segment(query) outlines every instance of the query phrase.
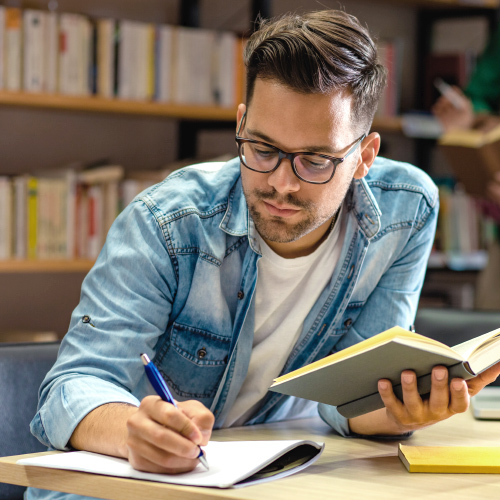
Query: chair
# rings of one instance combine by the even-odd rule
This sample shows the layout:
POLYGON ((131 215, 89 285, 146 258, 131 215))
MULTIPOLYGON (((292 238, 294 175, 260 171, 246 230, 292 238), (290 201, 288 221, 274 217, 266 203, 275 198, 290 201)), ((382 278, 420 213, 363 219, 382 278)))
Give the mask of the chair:
MULTIPOLYGON (((416 332, 441 342, 447 345, 452 346, 473 338, 496 329, 500 328, 500 312, 450 309, 439 309, 423 308, 418 310, 415 320, 415 330, 416 332)), ((490 385, 500 386, 500 377, 490 385)))
MULTIPOLYGON (((30 433, 29 424, 36 412, 39 388, 43 379, 56 360, 59 347, 59 342, 43 343, 0 344, 0 456, 6 456, 46 451, 47 447, 43 445, 30 433)), ((25 487, 0 483, 0 500, 22 500, 25 487)))

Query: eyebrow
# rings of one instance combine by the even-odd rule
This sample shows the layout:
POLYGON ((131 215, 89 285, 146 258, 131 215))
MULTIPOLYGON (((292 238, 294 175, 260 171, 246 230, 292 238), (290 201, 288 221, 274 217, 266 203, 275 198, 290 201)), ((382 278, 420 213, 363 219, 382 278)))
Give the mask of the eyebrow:
MULTIPOLYGON (((325 154, 334 156, 339 153, 333 150, 330 146, 320 145, 322 146, 307 146, 300 150, 302 152, 314 152, 312 153, 320 152, 324 152, 325 154)), ((270 143, 268 144, 274 145, 273 139, 261 132, 251 129, 247 128, 247 132, 251 135, 260 139, 265 142, 270 143)))

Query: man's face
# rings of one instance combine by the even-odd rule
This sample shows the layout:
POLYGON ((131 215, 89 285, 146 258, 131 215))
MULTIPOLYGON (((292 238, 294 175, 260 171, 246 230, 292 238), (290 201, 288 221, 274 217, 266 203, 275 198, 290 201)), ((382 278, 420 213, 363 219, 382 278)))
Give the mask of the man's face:
MULTIPOLYGON (((287 152, 313 152, 342 157, 359 137, 353 129, 351 121, 351 96, 339 92, 331 95, 300 94, 274 81, 257 79, 252 99, 240 135, 246 138, 267 142, 287 152)), ((270 173, 255 172, 242 165, 241 172, 243 187, 249 209, 259 234, 268 242, 292 244, 305 237, 314 245, 316 232, 319 239, 324 234, 333 215, 337 212, 356 173, 360 158, 359 149, 338 166, 332 180, 325 184, 311 184, 300 180, 294 173, 289 160, 283 159, 278 169, 270 173)), ((240 106, 238 116, 239 122, 245 108, 240 106)))

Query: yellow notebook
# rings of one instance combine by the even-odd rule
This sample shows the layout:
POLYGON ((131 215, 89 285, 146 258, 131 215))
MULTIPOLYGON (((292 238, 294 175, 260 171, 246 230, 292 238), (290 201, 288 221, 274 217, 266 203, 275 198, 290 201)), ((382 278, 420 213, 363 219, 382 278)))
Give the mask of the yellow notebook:
POLYGON ((500 447, 440 447, 410 446, 399 444, 399 457, 409 472, 440 473, 500 473, 500 447))

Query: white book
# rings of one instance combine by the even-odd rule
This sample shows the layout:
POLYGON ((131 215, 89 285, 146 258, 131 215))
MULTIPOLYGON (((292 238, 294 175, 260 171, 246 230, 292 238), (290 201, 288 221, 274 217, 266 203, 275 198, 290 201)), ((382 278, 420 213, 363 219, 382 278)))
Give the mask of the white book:
POLYGON ((12 244, 11 240, 12 236, 12 201, 11 182, 8 177, 2 176, 0 179, 0 259, 9 259, 11 256, 11 250, 12 244))
POLYGON ((135 87, 133 79, 134 81, 135 47, 135 23, 127 20, 120 21, 120 40, 118 68, 119 77, 118 78, 118 97, 122 99, 132 99, 135 93, 134 92, 135 87))
POLYGON ((64 95, 80 95, 86 92, 83 90, 89 85, 86 82, 88 75, 84 67, 87 65, 86 38, 87 34, 86 19, 83 15, 65 13, 60 15, 60 40, 59 63, 59 92, 64 95))
POLYGON ((44 61, 44 92, 51 93, 55 93, 58 91, 57 84, 58 64, 59 42, 59 36, 58 15, 54 12, 46 12, 45 16, 44 49, 45 54, 44 61))
POLYGON ((262 483, 288 476, 311 466, 320 456, 324 448, 324 444, 306 440, 276 440, 274 441, 239 441, 223 442, 211 441, 204 449, 210 467, 208 471, 200 464, 191 472, 172 475, 143 472, 133 469, 127 460, 84 451, 59 453, 18 460, 16 464, 87 472, 97 474, 183 485, 222 488, 235 488, 262 483))
POLYGON ((213 69, 215 73, 213 80, 214 84, 214 94, 216 103, 221 106, 226 107, 232 107, 236 106, 235 89, 236 91, 236 58, 237 42, 236 35, 230 32, 221 32, 216 35, 214 48, 215 56, 215 63, 213 69))
POLYGON ((22 21, 21 10, 17 8, 5 8, 6 19, 5 24, 6 28, 5 39, 5 89, 13 91, 17 91, 21 90, 21 82, 22 40, 22 21))
POLYGON ((115 19, 99 19, 97 22, 97 92, 101 97, 112 98, 114 93, 113 85, 114 81, 114 55, 115 45, 114 41, 115 23, 115 19))
POLYGON ((5 7, 0 5, 0 90, 4 89, 5 65, 5 48, 6 28, 5 7))
POLYGON ((103 242, 103 238, 102 234, 103 230, 103 218, 104 214, 103 205, 103 186, 98 184, 89 187, 88 192, 88 227, 89 229, 87 237, 87 257, 91 259, 96 259, 100 252, 103 242))
POLYGON ((160 102, 169 102, 172 98, 172 84, 173 62, 173 37, 174 27, 167 25, 160 25, 157 29, 156 65, 156 99, 160 102))
POLYGON ((80 37, 79 41, 78 88, 78 94, 86 96, 90 95, 92 91, 91 86, 92 62, 92 26, 90 20, 84 16, 80 16, 79 23, 79 31, 80 37))
POLYGON ((28 9, 23 11, 23 89, 28 92, 43 92, 45 85, 44 77, 45 53, 45 47, 44 47, 46 23, 45 13, 41 11, 28 9))

